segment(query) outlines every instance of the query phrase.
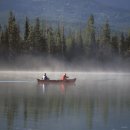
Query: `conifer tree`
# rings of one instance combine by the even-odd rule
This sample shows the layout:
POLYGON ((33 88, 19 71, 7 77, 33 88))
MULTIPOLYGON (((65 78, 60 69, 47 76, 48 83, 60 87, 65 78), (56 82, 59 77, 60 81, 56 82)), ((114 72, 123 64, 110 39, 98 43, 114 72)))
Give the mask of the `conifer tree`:
POLYGON ((9 59, 11 60, 15 58, 19 53, 19 47, 20 37, 20 33, 18 25, 16 23, 15 17, 11 11, 10 14, 8 21, 8 30, 9 44, 9 59))
POLYGON ((110 27, 108 21, 109 20, 107 20, 102 29, 101 39, 100 37, 100 39, 102 44, 110 44, 111 36, 110 37, 111 33, 110 27))
POLYGON ((74 37, 73 37, 73 34, 71 30, 69 30, 68 36, 66 37, 66 56, 68 60, 71 60, 72 59, 72 56, 74 54, 74 48, 76 47, 74 45, 76 45, 74 44, 74 37), (74 48, 73 47, 74 47, 74 48))
POLYGON ((48 34, 49 29, 48 29, 47 25, 43 25, 42 27, 41 34, 41 52, 45 54, 47 54, 48 50, 47 40, 48 34))
POLYGON ((47 48, 48 51, 49 56, 50 55, 54 54, 55 43, 53 30, 50 26, 50 28, 48 28, 47 39, 47 44, 48 50, 47 48))
POLYGON ((75 58, 73 57, 77 56, 77 46, 76 37, 76 33, 73 33, 70 37, 70 48, 69 52, 70 56, 70 59, 75 58))
POLYGON ((117 55, 118 53, 119 55, 119 46, 118 37, 117 36, 113 36, 112 39, 111 43, 113 51, 113 53, 117 55))
POLYGON ((103 60, 106 60, 111 58, 112 50, 111 43, 110 45, 111 36, 111 32, 110 27, 108 21, 109 20, 107 20, 102 29, 100 40, 99 51, 100 58, 103 60))
POLYGON ((77 44, 77 51, 79 55, 79 56, 83 56, 84 52, 83 39, 82 38, 81 29, 77 34, 77 40, 76 38, 77 44))
POLYGON ((65 38, 66 40, 64 32, 64 26, 62 26, 61 33, 61 38, 62 50, 62 56, 65 56, 66 54, 66 42, 65 38))
POLYGON ((2 27, 0 23, 0 37, 2 33, 2 27))
POLYGON ((7 27, 5 27, 5 31, 4 29, 1 33, 1 38, 0 51, 1 58, 6 58, 6 60, 8 60, 9 50, 8 36, 8 31, 7 27))
POLYGON ((126 50, 126 55, 129 56, 130 56, 130 32, 128 32, 128 36, 126 38, 126 48, 125 46, 126 50))
POLYGON ((90 15, 89 19, 88 17, 87 27, 85 33, 86 31, 85 36, 85 44, 87 55, 91 56, 92 54, 94 57, 94 53, 96 50, 95 46, 96 47, 95 32, 94 17, 93 15, 90 15))
POLYGON ((29 28, 30 24, 29 26, 29 21, 28 17, 26 17, 25 26, 24 39, 26 41, 29 35, 29 28))
POLYGON ((126 50, 125 39, 123 31, 121 34, 120 43, 120 53, 123 57, 123 55, 126 50))
MULTIPOLYGON (((3 59, 1 58, 5 55, 3 55, 3 50, 4 40, 5 36, 4 38, 4 34, 1 30, 0 35, 0 58, 3 59)), ((4 49, 4 51, 5 51, 5 50, 4 49)))
POLYGON ((75 52, 76 48, 76 43, 75 36, 72 36, 71 43, 71 47, 72 51, 71 49, 72 53, 75 52))
POLYGON ((38 54, 40 50, 41 52, 41 39, 42 39, 41 35, 41 31, 40 28, 41 30, 40 25, 40 21, 38 17, 36 20, 36 22, 34 28, 34 49, 37 54, 38 51, 38 54))
POLYGON ((35 38, 34 40, 35 36, 33 26, 30 26, 29 31, 29 35, 27 39, 27 43, 29 43, 27 45, 26 52, 33 53, 34 51, 34 42, 35 38))
POLYGON ((2 31, 2 27, 0 23, 0 51, 1 49, 1 41, 2 31))
POLYGON ((46 54, 47 54, 47 43, 45 35, 45 33, 42 29, 41 38, 40 43, 41 41, 40 47, 41 45, 40 49, 41 53, 46 54))
POLYGON ((31 24, 30 26, 28 17, 26 17, 24 28, 24 39, 22 49, 23 49, 23 53, 27 53, 28 50, 29 52, 29 44, 28 39, 30 32, 29 33, 30 29, 31 24))
POLYGON ((58 24, 58 28, 56 32, 56 39, 55 37, 56 41, 55 39, 56 43, 56 54, 57 56, 61 56, 62 52, 62 48, 61 39, 61 35, 60 26, 58 24))

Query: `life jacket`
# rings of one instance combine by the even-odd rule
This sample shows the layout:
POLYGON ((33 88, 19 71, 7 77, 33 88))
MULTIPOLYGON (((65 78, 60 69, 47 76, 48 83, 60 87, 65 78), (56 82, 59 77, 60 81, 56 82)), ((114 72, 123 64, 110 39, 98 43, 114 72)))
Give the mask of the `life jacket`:
POLYGON ((66 79, 66 75, 65 74, 61 76, 61 80, 65 80, 66 79))
POLYGON ((61 78, 61 80, 64 80, 65 79, 65 75, 62 75, 61 78))

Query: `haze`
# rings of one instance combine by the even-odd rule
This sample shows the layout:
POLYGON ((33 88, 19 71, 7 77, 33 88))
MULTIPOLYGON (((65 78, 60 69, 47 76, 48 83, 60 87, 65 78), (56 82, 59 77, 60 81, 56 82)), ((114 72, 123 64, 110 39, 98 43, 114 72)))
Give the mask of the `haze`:
POLYGON ((130 8, 129 9, 130 1, 128 0, 94 0, 101 3, 102 4, 107 5, 105 6, 110 6, 116 8, 120 8, 124 9, 129 10, 130 8))

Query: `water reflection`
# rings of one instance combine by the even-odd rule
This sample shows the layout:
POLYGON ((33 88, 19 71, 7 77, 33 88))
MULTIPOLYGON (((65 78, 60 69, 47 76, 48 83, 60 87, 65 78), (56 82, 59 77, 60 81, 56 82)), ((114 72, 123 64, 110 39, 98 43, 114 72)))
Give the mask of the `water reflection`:
POLYGON ((41 93, 42 94, 43 93, 44 94, 44 93, 47 93, 48 89, 50 89, 52 91, 51 89, 53 89, 54 87, 53 94, 57 89, 61 94, 65 94, 67 90, 68 87, 70 88, 70 87, 73 87, 77 85, 74 83, 72 84, 59 83, 59 84, 44 84, 43 82, 42 84, 37 84, 37 88, 38 88, 39 93, 41 93), (50 89, 50 88, 52 88, 50 89))
POLYGON ((26 129, 30 129, 34 130, 35 129, 39 130, 44 129, 51 129, 64 130, 73 128, 79 130, 79 129, 86 130, 84 129, 92 130, 123 129, 121 128, 129 129, 130 127, 129 123, 130 115, 130 94, 129 96, 130 89, 129 84, 125 83, 123 87, 118 83, 115 84, 110 82, 104 83, 87 83, 85 82, 81 84, 79 83, 75 86, 65 86, 64 84, 56 85, 51 85, 47 86, 47 85, 38 86, 33 83, 19 83, 3 84, 5 83, 0 84, 0 129, 5 130, 14 130, 16 129, 21 130, 26 129))

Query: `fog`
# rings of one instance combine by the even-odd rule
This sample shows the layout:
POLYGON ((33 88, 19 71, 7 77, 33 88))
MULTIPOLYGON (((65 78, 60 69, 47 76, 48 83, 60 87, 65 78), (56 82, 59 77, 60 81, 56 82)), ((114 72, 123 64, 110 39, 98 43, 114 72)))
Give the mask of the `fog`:
POLYGON ((7 71, 5 70, 12 71, 38 71, 43 72, 41 71, 58 72, 67 72, 65 71, 74 72, 129 72, 130 66, 129 59, 125 59, 123 60, 120 58, 116 58, 116 56, 113 60, 107 61, 101 61, 94 59, 80 58, 78 57, 72 60, 67 60, 64 58, 56 58, 49 56, 46 57, 40 56, 24 55, 26 56, 21 56, 16 58, 15 60, 11 60, 10 62, 4 62, 0 61, 0 70, 2 70, 7 71))
POLYGON ((107 84, 108 86, 116 84, 119 84, 119 86, 123 86, 123 84, 129 84, 130 82, 130 73, 116 72, 102 72, 104 71, 96 72, 78 72, 64 71, 54 72, 42 70, 43 71, 22 71, 24 70, 18 71, 6 71, 2 70, 4 71, 0 71, 0 83, 15 82, 13 83, 22 82, 28 82, 36 84, 37 82, 37 78, 41 79, 44 73, 47 73, 47 76, 51 79, 61 79, 61 76, 65 73, 69 76, 70 80, 71 78, 75 78, 77 79, 76 82, 77 85, 82 85, 80 84, 87 85, 85 84, 92 86, 96 86, 100 84, 101 82, 103 86, 104 85, 107 84))
POLYGON ((27 55, 29 56, 23 56, 19 57, 16 59, 8 63, 2 62, 0 62, 0 81, 1 83, 8 82, 31 82, 36 84, 36 80, 37 78, 41 79, 44 73, 48 73, 47 74, 50 79, 61 79, 61 77, 65 72, 69 77, 70 78, 75 78, 77 79, 76 83, 81 84, 85 83, 94 85, 98 82, 107 82, 108 84, 116 82, 118 83, 122 83, 127 80, 128 83, 129 79, 129 75, 130 77, 129 68, 130 66, 128 60, 127 62, 123 62, 123 60, 119 59, 118 58, 112 61, 106 62, 100 62, 96 60, 89 60, 78 58, 72 61, 73 60, 68 61, 63 58, 64 59, 59 58, 55 58, 50 56, 46 57, 38 56, 27 55))

